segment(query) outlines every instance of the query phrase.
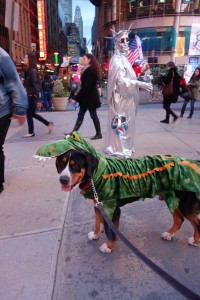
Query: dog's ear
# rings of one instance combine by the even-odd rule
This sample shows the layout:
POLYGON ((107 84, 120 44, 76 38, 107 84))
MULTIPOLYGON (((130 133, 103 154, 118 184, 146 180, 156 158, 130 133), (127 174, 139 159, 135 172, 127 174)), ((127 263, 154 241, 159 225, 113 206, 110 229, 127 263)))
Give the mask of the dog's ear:
POLYGON ((56 165, 57 172, 60 174, 61 173, 59 167, 59 157, 60 156, 56 157, 55 165, 56 165))
POLYGON ((86 176, 90 178, 92 178, 93 173, 96 168, 97 168, 98 164, 98 159, 93 155, 87 152, 85 153, 86 169, 86 176))
POLYGON ((93 173, 96 168, 97 168, 98 164, 98 160, 95 156, 88 152, 81 149, 82 150, 78 150, 83 156, 85 161, 86 169, 86 174, 85 176, 89 178, 92 178, 93 173))

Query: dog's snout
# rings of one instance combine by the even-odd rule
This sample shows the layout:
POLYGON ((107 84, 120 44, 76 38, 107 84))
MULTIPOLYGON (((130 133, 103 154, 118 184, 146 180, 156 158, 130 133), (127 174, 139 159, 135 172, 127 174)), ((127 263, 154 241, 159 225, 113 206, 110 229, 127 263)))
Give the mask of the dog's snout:
POLYGON ((59 178, 61 184, 64 185, 68 185, 70 181, 70 178, 68 176, 64 175, 60 176, 60 180, 59 178))

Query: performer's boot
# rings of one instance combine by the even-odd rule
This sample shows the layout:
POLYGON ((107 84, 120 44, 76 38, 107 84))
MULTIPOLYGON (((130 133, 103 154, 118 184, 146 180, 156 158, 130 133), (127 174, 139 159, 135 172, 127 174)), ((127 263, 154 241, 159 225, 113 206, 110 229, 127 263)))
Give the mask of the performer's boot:
POLYGON ((82 124, 83 120, 77 119, 77 120, 73 129, 70 133, 63 133, 66 135, 71 135, 74 131, 78 131, 80 127, 82 124))
POLYGON ((97 118, 98 119, 93 119, 93 121, 96 131, 96 135, 90 139, 92 140, 101 139, 102 137, 100 125, 99 119, 97 118))

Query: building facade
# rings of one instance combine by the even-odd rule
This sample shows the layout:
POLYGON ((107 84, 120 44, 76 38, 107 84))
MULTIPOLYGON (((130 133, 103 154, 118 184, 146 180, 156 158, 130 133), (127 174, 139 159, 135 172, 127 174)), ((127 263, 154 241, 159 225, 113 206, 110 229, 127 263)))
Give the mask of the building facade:
MULTIPOLYGON (((101 60, 105 61, 109 59, 113 52, 113 43, 110 28, 111 28, 117 31, 121 29, 127 29, 132 25, 132 32, 130 36, 131 38, 136 33, 142 41, 142 47, 145 60, 158 64, 165 64, 170 60, 175 61, 177 65, 185 65, 189 63, 191 56, 190 50, 191 46, 190 39, 192 30, 195 25, 200 23, 200 1, 198 0, 189 1, 179 0, 146 0, 142 1, 136 0, 131 1, 129 0, 109 0, 105 1, 101 1, 101 6, 96 7, 96 36, 94 48, 94 52, 101 60)), ((200 43, 198 41, 199 37, 196 37, 196 43, 200 43)), ((200 51, 198 56, 196 51, 197 60, 199 59, 200 51)), ((195 31, 198 35, 198 30, 195 31)))
POLYGON ((65 23, 72 23, 72 0, 59 0, 61 6, 63 10, 65 17, 65 23))
POLYGON ((81 40, 81 46, 83 46, 83 22, 81 14, 81 10, 79 6, 76 6, 75 11, 74 22, 76 25, 76 26, 79 30, 80 42, 81 40))
POLYGON ((9 37, 8 28, 5 27, 5 14, 6 4, 6 0, 0 0, 0 46, 6 50, 8 53, 9 51, 9 37))

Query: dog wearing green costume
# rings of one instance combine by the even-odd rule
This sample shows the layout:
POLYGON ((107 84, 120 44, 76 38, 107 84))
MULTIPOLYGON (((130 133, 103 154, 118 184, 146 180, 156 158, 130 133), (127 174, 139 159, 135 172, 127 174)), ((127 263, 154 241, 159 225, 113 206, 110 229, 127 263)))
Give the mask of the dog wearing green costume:
MULTIPOLYGON (((194 229, 194 236, 188 239, 188 243, 194 246, 200 246, 200 221, 197 214, 200 213, 200 163, 196 161, 186 159, 178 156, 164 155, 145 156, 141 158, 128 158, 124 159, 116 158, 107 158, 100 153, 76 132, 71 136, 67 136, 66 140, 62 140, 41 146, 36 153, 36 157, 42 158, 56 158, 56 163, 57 169, 60 174, 60 180, 63 190, 69 191, 78 186, 85 198, 92 199, 95 204, 94 190, 91 183, 91 179, 99 198, 103 205, 105 210, 115 225, 119 226, 120 207, 128 203, 147 198, 152 198, 158 195, 164 199, 174 219, 174 224, 169 230, 161 235, 163 239, 171 240, 175 232, 179 230, 185 218, 189 220, 194 229)), ((116 237, 114 233, 109 230, 108 226, 104 221, 105 231, 109 241, 105 243, 99 248, 103 252, 110 253, 115 243, 116 237)), ((103 221, 96 208, 95 210, 96 218, 96 229, 88 234, 88 239, 97 239, 102 231, 102 225, 103 221)))

